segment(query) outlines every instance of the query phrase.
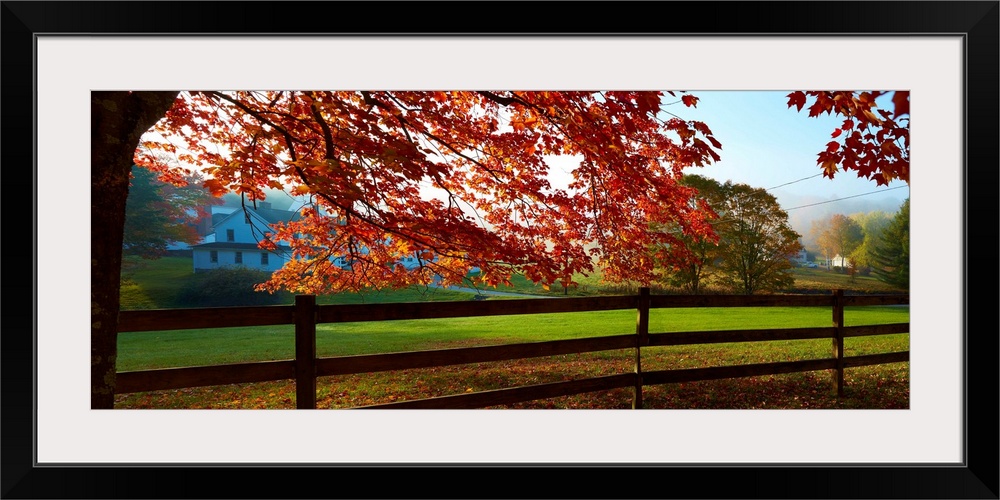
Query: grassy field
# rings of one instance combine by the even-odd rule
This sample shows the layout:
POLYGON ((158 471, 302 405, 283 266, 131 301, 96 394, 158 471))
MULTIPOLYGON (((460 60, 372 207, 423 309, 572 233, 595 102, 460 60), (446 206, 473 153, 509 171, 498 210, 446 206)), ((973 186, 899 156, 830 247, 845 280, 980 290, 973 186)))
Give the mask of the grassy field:
MULTIPOLYGON (((571 313, 324 324, 317 325, 317 352, 319 356, 338 356, 543 341, 634 333, 635 329, 635 310, 571 313)), ((287 359, 294 358, 294 332, 291 324, 249 328, 202 329, 149 332, 126 332, 119 334, 119 371, 159 368, 287 359)), ((781 328, 830 326, 830 310, 825 308, 774 307, 770 308, 727 308, 725 315, 710 309, 663 309, 650 311, 650 333, 760 328, 781 328)), ((908 309, 895 307, 847 308, 844 320, 847 326, 907 322, 908 309)), ((787 343, 775 342, 755 345, 776 350, 789 346, 789 355, 804 357, 827 356, 830 341, 795 341, 787 343)), ((870 339, 848 338, 848 346, 859 340, 873 342, 884 337, 870 339)))
POLYGON ((909 290, 898 288, 880 281, 872 276, 851 276, 821 268, 810 268, 798 267, 793 269, 792 273, 795 279, 795 283, 792 288, 786 291, 796 293, 806 293, 818 291, 827 292, 836 289, 849 290, 858 293, 871 293, 875 294, 892 293, 905 293, 909 290))
MULTIPOLYGON (((163 308, 181 308, 178 302, 179 293, 186 286, 194 282, 197 278, 193 272, 191 259, 183 257, 165 257, 157 260, 126 259, 121 294, 121 310, 128 310, 163 308)), ((407 302, 470 300, 474 294, 431 287, 411 287, 406 289, 386 291, 373 290, 362 293, 343 293, 317 297, 317 304, 397 303, 407 302)), ((289 294, 286 298, 287 304, 293 304, 294 298, 289 294)))
MULTIPOLYGON (((317 352, 321 357, 527 342, 631 333, 635 327, 635 311, 623 311, 419 320, 369 323, 322 324, 317 326, 317 352)), ((625 350, 427 369, 322 378, 319 383, 318 404, 320 408, 344 408, 418 398, 627 372, 634 368, 634 351, 625 350)), ((844 399, 833 396, 829 372, 815 372, 648 387, 645 398, 647 408, 909 408, 908 362, 847 370, 848 392, 844 399)), ((294 334, 291 326, 268 327, 129 333, 119 334, 119 371, 294 358, 294 334)), ((830 357, 830 340, 807 340, 666 347, 644 350, 643 370, 715 366, 830 357)), ((294 408, 294 386, 290 380, 121 395, 116 398, 117 408, 294 408)), ((826 308, 732 308, 723 313, 706 309, 667 309, 651 311, 650 332, 829 326, 831 312, 826 308)), ((129 289, 123 288, 123 301, 138 307, 166 307, 172 295, 170 281, 186 279, 190 274, 189 259, 173 258, 158 261, 132 273, 129 289)), ((321 303, 392 302, 434 300, 470 300, 471 294, 433 289, 410 289, 401 291, 365 294, 341 294, 317 299, 321 303)), ((624 389, 520 404, 510 408, 629 408, 632 391, 624 389)), ((908 350, 909 334, 846 339, 846 356, 908 350)), ((847 326, 910 321, 907 307, 849 308, 844 315, 847 326)), ((814 290, 826 291, 850 277, 800 268, 814 290)), ((535 289, 525 280, 515 280, 509 291, 561 295, 562 290, 548 291, 535 289)), ((601 290, 594 280, 571 291, 570 295, 592 295, 601 290)))
MULTIPOLYGON (((783 293, 828 293, 832 290, 843 289, 858 293, 903 293, 907 291, 886 284, 870 276, 853 276, 820 268, 795 267, 791 271, 796 283, 783 293)), ((547 289, 520 276, 512 277, 510 286, 500 286, 495 289, 501 291, 532 294, 543 296, 588 296, 633 293, 638 289, 638 283, 610 284, 602 282, 599 273, 588 275, 579 274, 573 277, 576 284, 566 288, 556 284, 547 289)), ((653 293, 668 293, 672 291, 660 289, 653 293)))
MULTIPOLYGON (((183 257, 167 257, 155 260, 126 259, 120 305, 123 310, 180 307, 177 302, 179 290, 196 279, 192 269, 191 259, 183 257)), ((859 293, 905 293, 906 291, 885 284, 872 277, 852 276, 823 269, 798 267, 791 270, 796 283, 784 293, 828 293, 836 288, 859 293)), ((592 296, 634 293, 639 286, 635 284, 614 285, 602 282, 598 272, 587 276, 578 275, 573 278, 576 284, 566 289, 557 284, 547 289, 518 275, 512 277, 510 286, 488 287, 478 287, 484 290, 491 290, 545 296, 592 296)), ((317 304, 327 304, 381 303, 468 300, 475 294, 430 287, 411 287, 400 290, 371 290, 364 293, 344 293, 317 297, 317 304)), ((290 295, 286 300, 290 304, 293 300, 290 295)))

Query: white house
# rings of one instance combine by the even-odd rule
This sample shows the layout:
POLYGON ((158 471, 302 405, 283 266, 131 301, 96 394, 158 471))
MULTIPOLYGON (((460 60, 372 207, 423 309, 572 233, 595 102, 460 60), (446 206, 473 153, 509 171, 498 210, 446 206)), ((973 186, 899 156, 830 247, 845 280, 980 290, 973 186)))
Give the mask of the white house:
POLYGON ((834 256, 830 262, 830 266, 837 267, 848 268, 853 266, 848 258, 843 256, 838 253, 834 256))
POLYGON ((194 272, 205 271, 227 266, 246 266, 272 272, 281 268, 290 257, 290 246, 279 244, 277 251, 269 251, 258 248, 258 244, 264 237, 265 233, 272 232, 271 224, 297 220, 300 216, 298 212, 272 209, 270 203, 258 201, 257 208, 248 205, 245 210, 237 209, 229 213, 213 213, 213 227, 200 244, 191 246, 194 272))
MULTIPOLYGON (((266 232, 273 232, 269 224, 298 220, 301 215, 297 212, 272 209, 268 202, 258 202, 257 209, 247 205, 246 212, 241 208, 225 207, 213 207, 212 226, 206 230, 201 244, 191 246, 194 272, 200 272, 227 266, 239 266, 250 267, 272 272, 281 268, 290 259, 291 249, 287 244, 279 244, 278 251, 269 251, 258 248, 258 244, 266 232)), ((414 254, 400 259, 399 263, 408 269, 412 269, 420 265, 420 261, 414 254)), ((337 265, 347 269, 351 266, 350 258, 346 256, 330 258, 337 265)), ((363 254, 367 253, 368 249, 363 247, 358 250, 363 254)))

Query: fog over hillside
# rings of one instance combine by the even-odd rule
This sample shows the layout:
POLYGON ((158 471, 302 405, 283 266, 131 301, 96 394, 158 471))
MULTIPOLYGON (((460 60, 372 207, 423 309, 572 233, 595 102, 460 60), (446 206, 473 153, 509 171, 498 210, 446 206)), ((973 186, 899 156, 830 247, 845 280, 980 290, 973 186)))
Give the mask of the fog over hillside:
MULTIPOLYGON (((285 191, 272 188, 265 188, 264 191, 266 195, 265 201, 271 204, 272 208, 279 210, 299 210, 305 201, 305 198, 297 200, 285 191)), ((223 206, 232 207, 242 207, 242 201, 238 194, 230 192, 223 196, 223 206)))
POLYGON ((897 189, 889 192, 849 198, 832 193, 828 196, 800 195, 780 190, 773 191, 781 206, 787 211, 790 224, 795 231, 802 235, 805 246, 810 250, 813 240, 810 232, 813 221, 825 219, 835 214, 841 214, 849 216, 856 213, 864 213, 881 210, 892 216, 896 213, 909 194, 909 189, 897 189))

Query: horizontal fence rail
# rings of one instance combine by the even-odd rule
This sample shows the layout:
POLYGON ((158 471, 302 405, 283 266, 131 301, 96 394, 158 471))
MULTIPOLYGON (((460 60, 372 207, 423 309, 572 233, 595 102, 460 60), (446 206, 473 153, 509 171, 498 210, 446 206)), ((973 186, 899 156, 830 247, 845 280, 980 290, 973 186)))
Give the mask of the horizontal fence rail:
POLYGON ((839 290, 830 295, 706 295, 702 296, 650 295, 646 288, 637 295, 593 297, 524 299, 489 302, 408 303, 316 306, 314 296, 297 296, 294 306, 231 307, 188 309, 122 311, 119 316, 119 332, 132 332, 282 325, 296 325, 296 360, 287 360, 118 372, 115 392, 119 394, 231 384, 295 380, 298 409, 315 408, 317 377, 425 368, 615 350, 635 349, 635 371, 630 373, 397 402, 361 407, 368 409, 411 408, 461 409, 482 408, 625 387, 634 387, 633 408, 642 408, 642 386, 822 370, 833 370, 836 393, 842 397, 844 368, 909 361, 909 351, 853 356, 843 356, 843 338, 909 333, 909 323, 844 327, 843 308, 849 306, 909 305, 909 295, 846 296, 839 290), (619 335, 503 345, 319 358, 315 353, 316 324, 621 310, 638 310, 636 333, 619 335), (833 354, 831 358, 712 367, 642 371, 640 354, 643 347, 796 340, 832 339, 833 354), (830 307, 833 313, 833 326, 826 327, 649 333, 648 316, 650 308, 717 308, 746 307, 830 307))

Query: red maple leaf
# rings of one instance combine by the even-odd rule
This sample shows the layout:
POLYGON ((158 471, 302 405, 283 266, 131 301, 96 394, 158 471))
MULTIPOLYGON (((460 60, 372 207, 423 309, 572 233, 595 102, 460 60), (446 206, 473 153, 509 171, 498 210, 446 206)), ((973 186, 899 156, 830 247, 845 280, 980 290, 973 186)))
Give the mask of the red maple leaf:
POLYGON ((792 107, 793 105, 797 107, 797 111, 801 111, 806 102, 806 96, 804 92, 800 91, 796 91, 789 94, 786 96, 789 98, 788 103, 788 107, 792 107))

